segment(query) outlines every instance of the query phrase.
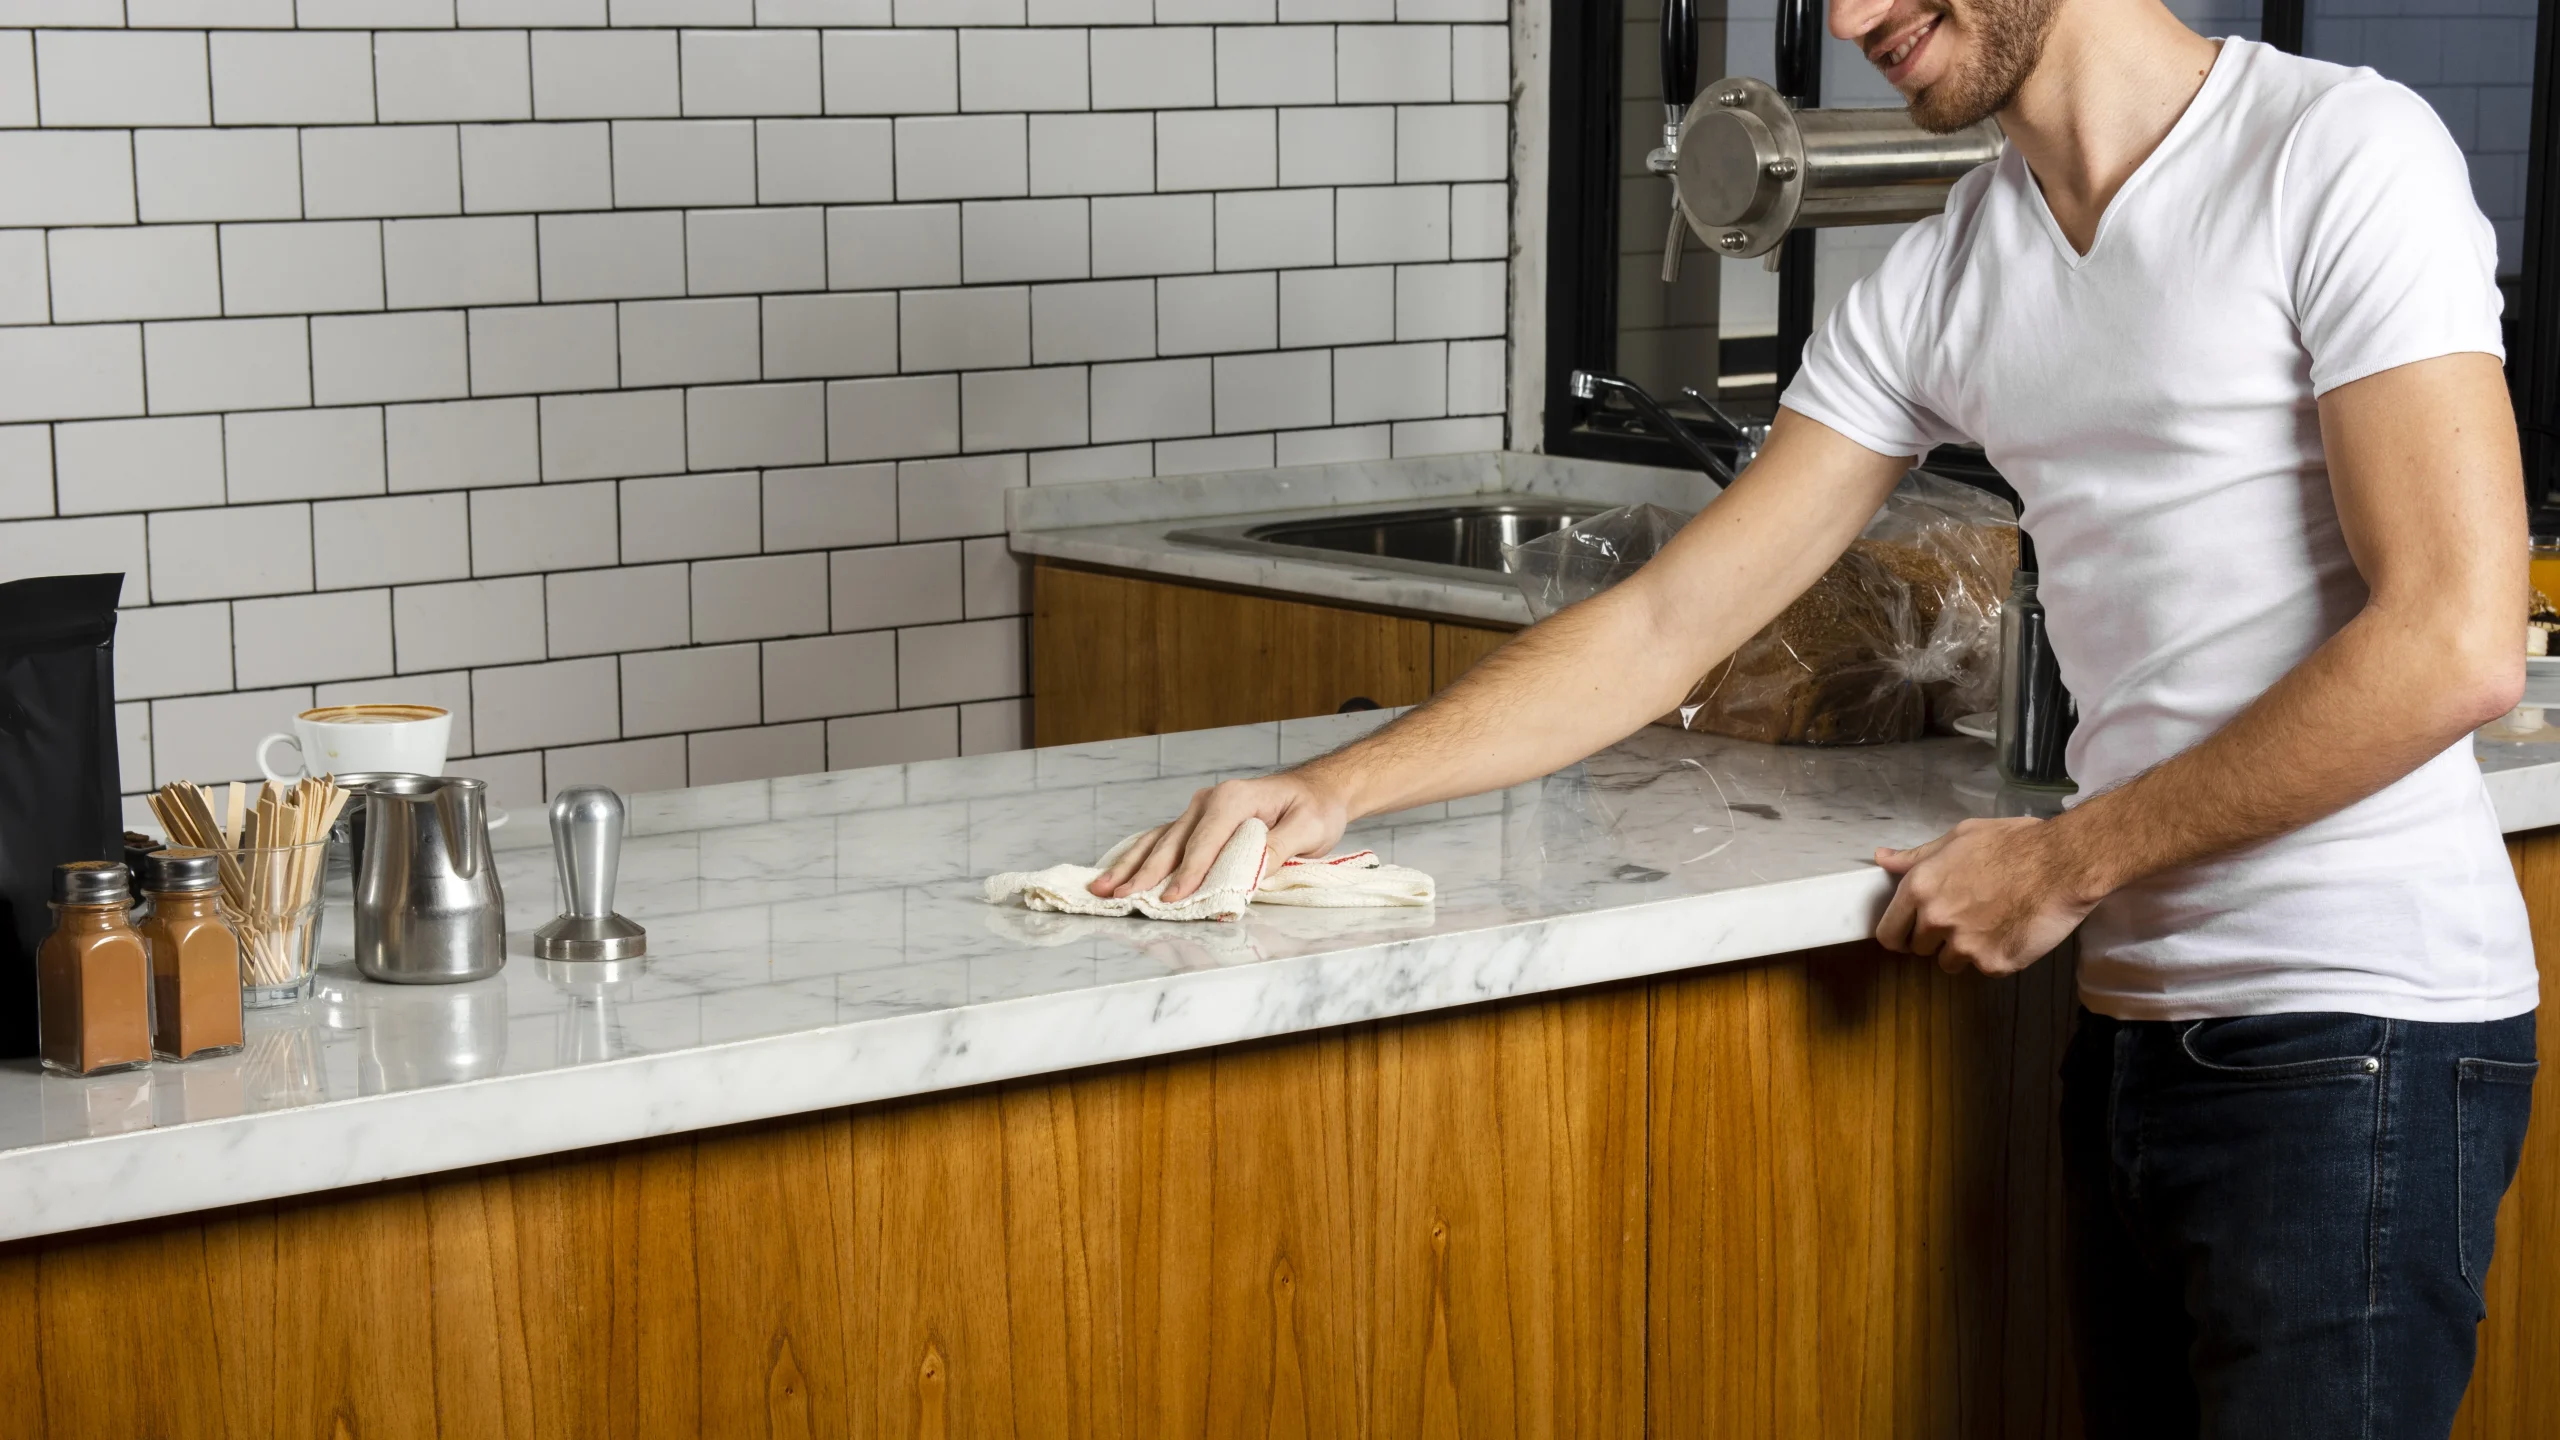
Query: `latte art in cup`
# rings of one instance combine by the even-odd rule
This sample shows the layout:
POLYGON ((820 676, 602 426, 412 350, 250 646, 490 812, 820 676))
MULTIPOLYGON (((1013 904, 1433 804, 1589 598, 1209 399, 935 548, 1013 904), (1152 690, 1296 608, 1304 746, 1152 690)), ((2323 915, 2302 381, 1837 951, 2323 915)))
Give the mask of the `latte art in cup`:
POLYGON ((313 708, 295 717, 293 732, 268 735, 258 746, 258 765, 269 780, 288 786, 300 777, 361 772, 390 772, 434 776, 442 775, 451 724, 449 711, 425 704, 361 704, 313 708), (273 766, 269 756, 279 741, 293 744, 300 753, 299 764, 284 772, 273 766))

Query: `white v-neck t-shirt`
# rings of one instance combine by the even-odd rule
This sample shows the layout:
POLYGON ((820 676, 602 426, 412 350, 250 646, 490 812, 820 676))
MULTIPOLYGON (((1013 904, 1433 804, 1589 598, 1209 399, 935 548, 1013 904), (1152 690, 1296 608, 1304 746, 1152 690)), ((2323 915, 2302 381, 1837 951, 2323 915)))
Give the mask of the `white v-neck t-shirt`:
MULTIPOLYGON (((2107 207, 2087 255, 2074 253, 2014 148, 1959 181, 1943 214, 1919 223, 1845 296, 1813 342, 1783 403, 1883 455, 1916 455, 1941 442, 1977 442, 2022 496, 2055 651, 2081 716, 2066 759, 2084 797, 2128 780, 2214 733, 2357 614, 2368 593, 2340 535, 2314 402, 2329 389, 2390 368, 2457 352, 2501 353, 2493 233, 2471 197, 2464 157, 2424 100, 2374 73, 2295 57, 2254 42, 2227 40, 2188 110, 2107 207)), ((2108 896, 2083 925, 2080 991, 2090 1009, 2124 1019, 2173 1019, 2330 1009, 2425 1021, 2486 1021, 2533 1008, 2538 984, 2525 913, 2468 736, 2400 781, 2328 818, 2233 855, 2159 874, 2108 896)))

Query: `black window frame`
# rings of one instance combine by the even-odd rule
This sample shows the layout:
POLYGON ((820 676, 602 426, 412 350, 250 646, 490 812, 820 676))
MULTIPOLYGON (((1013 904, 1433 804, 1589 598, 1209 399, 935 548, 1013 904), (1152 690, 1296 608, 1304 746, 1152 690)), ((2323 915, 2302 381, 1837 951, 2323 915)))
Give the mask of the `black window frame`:
MULTIPOLYGON (((1568 378, 1576 368, 1612 371, 1616 346, 1622 0, 1553 0, 1547 233, 1548 283, 1540 429, 1544 450, 1561 455, 1686 468, 1689 463, 1674 443, 1635 428, 1587 424, 1602 404, 1573 397, 1568 378)), ((2550 211, 2560 112, 2553 94, 2560 71, 2560 0, 2539 0, 2537 15, 2522 277, 2506 315, 2507 374, 2524 456, 2525 483, 2537 533, 2560 533, 2560 229, 2550 211)), ((1789 236, 1781 259, 1779 331, 1775 337, 1723 341, 1726 373, 1776 372, 1782 389, 1810 332, 1813 303, 1813 234, 1801 230, 1789 236)), ((1779 88, 1804 104, 1819 104, 1819 49, 1824 0, 1781 0, 1778 20, 1779 88)), ((2305 40, 2306 0, 2262 0, 2260 35, 2265 42, 2299 54, 2305 40)), ((1931 462, 1968 470, 1981 465, 1979 452, 1941 451, 1931 462)))

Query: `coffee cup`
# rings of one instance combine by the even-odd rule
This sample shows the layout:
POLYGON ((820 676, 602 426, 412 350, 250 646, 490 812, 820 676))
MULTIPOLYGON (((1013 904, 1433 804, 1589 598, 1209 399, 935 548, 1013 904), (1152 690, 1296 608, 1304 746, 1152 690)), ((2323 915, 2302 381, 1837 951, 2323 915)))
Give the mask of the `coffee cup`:
POLYGON ((319 707, 297 715, 292 733, 273 733, 260 742, 257 752, 259 768, 271 782, 288 786, 305 775, 387 772, 439 776, 444 767, 451 723, 450 713, 439 707, 420 704, 375 704, 319 707), (269 763, 271 749, 280 741, 296 745, 300 760, 290 773, 281 773, 269 763))

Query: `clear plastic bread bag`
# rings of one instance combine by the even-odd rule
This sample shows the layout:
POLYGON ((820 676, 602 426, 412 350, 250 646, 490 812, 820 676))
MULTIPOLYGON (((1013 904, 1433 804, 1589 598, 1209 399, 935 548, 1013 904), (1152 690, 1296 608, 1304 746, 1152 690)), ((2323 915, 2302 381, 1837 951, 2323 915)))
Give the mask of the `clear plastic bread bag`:
MULTIPOLYGON (((1777 618, 1701 679, 1670 721, 1697 730, 1775 743, 1847 745, 1912 739, 1996 704, 2000 609, 2017 562, 2016 517, 2007 502, 1969 486, 1915 469, 1908 474, 1841 558, 1777 618)), ((1612 510, 1505 550, 1506 565, 1538 620, 1607 588, 1633 572, 1667 544, 1688 517, 1658 506, 1637 505, 1612 510)))

